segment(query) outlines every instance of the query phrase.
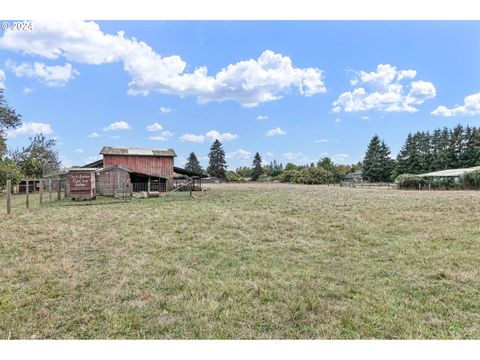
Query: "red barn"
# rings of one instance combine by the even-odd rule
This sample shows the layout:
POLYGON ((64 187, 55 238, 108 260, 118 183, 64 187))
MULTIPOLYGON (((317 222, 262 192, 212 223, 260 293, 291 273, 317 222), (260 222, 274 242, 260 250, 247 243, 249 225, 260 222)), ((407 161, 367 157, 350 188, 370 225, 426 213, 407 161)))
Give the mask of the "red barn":
POLYGON ((165 191, 173 188, 174 166, 174 157, 176 157, 174 150, 170 149, 125 148, 103 147, 100 153, 103 157, 103 169, 120 166, 127 169, 130 176, 130 182, 134 191, 165 191))

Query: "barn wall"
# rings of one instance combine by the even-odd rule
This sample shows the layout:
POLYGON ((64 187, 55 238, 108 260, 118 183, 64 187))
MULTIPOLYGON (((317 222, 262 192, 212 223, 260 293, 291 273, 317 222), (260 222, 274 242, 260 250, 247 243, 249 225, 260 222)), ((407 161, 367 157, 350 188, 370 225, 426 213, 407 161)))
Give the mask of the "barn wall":
POLYGON ((122 165, 129 168, 135 172, 150 174, 168 178, 167 185, 167 189, 173 189, 173 177, 174 157, 165 157, 125 155, 109 155, 105 154, 103 157, 104 161, 103 166, 106 167, 114 165, 122 165))
POLYGON ((104 168, 113 165, 123 165, 133 170, 134 172, 154 174, 160 176, 170 178, 173 176, 173 163, 174 165, 173 157, 138 156, 128 155, 104 155, 104 168))

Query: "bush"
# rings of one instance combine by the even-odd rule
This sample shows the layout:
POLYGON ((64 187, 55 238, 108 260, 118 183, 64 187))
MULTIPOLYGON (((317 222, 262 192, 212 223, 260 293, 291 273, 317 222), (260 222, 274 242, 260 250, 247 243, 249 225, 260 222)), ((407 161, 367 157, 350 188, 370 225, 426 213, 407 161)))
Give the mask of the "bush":
POLYGON ((7 159, 4 161, 0 160, 0 190, 5 189, 6 185, 6 180, 11 179, 12 186, 16 185, 20 182, 22 175, 20 169, 13 161, 7 159))
POLYGON ((273 181, 273 178, 272 177, 267 175, 268 174, 264 174, 260 175, 257 181, 262 182, 269 182, 273 181))
POLYGON ((432 188, 437 189, 448 189, 459 186, 454 182, 453 178, 447 177, 438 177, 431 179, 430 184, 432 188))
POLYGON ((285 170, 279 178, 280 183, 281 182, 305 184, 325 184, 334 182, 334 177, 332 173, 326 170, 322 167, 309 167, 305 168, 291 169, 285 170))
POLYGON ((401 174, 395 179, 395 183, 397 183, 399 188, 402 189, 419 189, 419 185, 420 186, 424 184, 424 180, 420 177, 416 175, 408 174, 401 174))
POLYGON ((480 186, 480 170, 476 170, 471 172, 466 173, 461 176, 459 181, 462 187, 466 188, 467 189, 478 189, 480 186))

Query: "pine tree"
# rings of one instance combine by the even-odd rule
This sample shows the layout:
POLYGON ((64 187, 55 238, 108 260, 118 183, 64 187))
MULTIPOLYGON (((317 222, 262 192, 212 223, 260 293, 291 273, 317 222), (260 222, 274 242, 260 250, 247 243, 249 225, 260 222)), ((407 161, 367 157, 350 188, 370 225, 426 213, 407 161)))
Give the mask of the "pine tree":
POLYGON ((252 173, 251 177, 253 181, 257 181, 260 176, 263 172, 262 164, 262 160, 261 157, 257 151, 256 153, 253 160, 252 167, 252 173))
POLYGON ((203 173, 204 171, 199 162, 194 152, 191 152, 187 160, 187 162, 185 166, 185 169, 193 172, 199 173, 203 173))
POLYGON ((227 167, 225 159, 225 153, 221 144, 217 138, 213 143, 210 149, 209 156, 209 165, 207 169, 208 175, 221 178, 225 178, 225 170, 227 167))
POLYGON ((392 181, 392 176, 395 165, 395 160, 393 160, 390 156, 391 152, 389 148, 383 140, 382 141, 380 147, 380 154, 379 159, 383 173, 381 178, 380 181, 387 182, 392 181))
POLYGON ((393 162, 389 155, 390 155, 390 150, 386 144, 376 135, 371 140, 368 146, 363 162, 363 177, 369 181, 375 182, 390 181, 393 167, 393 162))
POLYGON ((448 168, 452 169, 461 167, 461 162, 460 160, 464 145, 463 140, 464 138, 463 133, 464 131, 462 125, 457 125, 450 133, 450 140, 447 154, 448 168))

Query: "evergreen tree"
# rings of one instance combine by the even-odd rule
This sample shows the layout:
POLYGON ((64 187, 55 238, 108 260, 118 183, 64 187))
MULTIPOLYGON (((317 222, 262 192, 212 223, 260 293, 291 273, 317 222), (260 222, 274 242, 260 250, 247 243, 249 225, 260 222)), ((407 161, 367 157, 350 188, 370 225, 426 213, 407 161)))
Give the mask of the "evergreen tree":
POLYGON ((253 160, 252 167, 252 173, 251 177, 253 181, 257 181, 260 176, 263 172, 262 164, 262 160, 261 157, 257 151, 256 153, 253 160))
POLYGON ((448 148, 447 155, 448 168, 461 168, 461 155, 463 151, 464 143, 463 128, 461 125, 457 125, 450 133, 450 140, 448 148))
POLYGON ((368 146, 363 162, 363 177, 369 181, 376 182, 390 181, 393 167, 392 159, 389 157, 390 151, 387 145, 376 135, 371 140, 368 146))
POLYGON ((221 144, 217 138, 213 143, 210 149, 209 156, 209 165, 207 169, 208 175, 221 178, 225 178, 225 171, 227 167, 225 159, 225 153, 221 144))
POLYGON ((391 152, 389 148, 383 140, 382 141, 380 147, 380 153, 379 160, 381 165, 382 171, 382 176, 380 180, 380 181, 387 182, 392 181, 392 175, 394 170, 395 164, 395 160, 390 157, 391 152))
POLYGON ((194 152, 191 152, 187 160, 187 162, 185 166, 185 169, 193 172, 199 173, 203 173, 204 171, 199 162, 194 152))

